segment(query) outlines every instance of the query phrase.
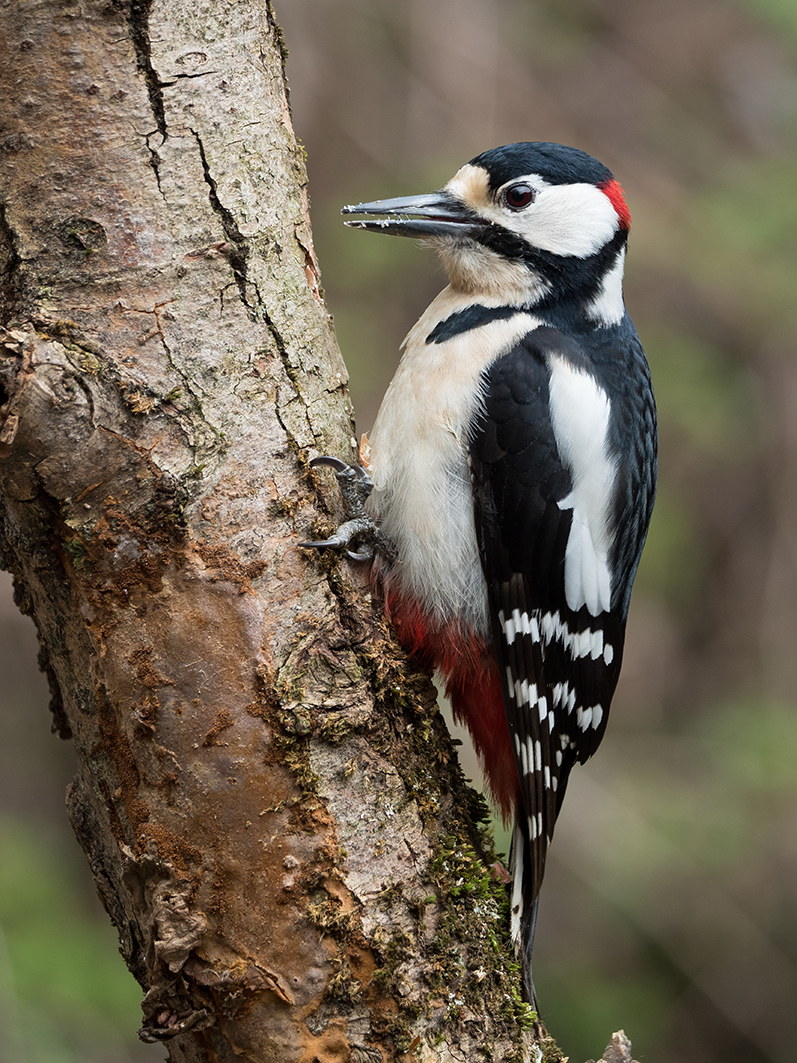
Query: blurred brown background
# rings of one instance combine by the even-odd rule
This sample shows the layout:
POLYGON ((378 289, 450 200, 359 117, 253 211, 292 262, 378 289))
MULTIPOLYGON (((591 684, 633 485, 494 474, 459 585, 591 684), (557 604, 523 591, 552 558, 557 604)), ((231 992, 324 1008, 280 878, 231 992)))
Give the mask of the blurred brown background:
MULTIPOLYGON (((797 650, 797 3, 784 0, 274 0, 287 39, 294 125, 308 152, 315 235, 327 298, 349 368, 361 432, 369 429, 406 331, 445 281, 432 256, 411 243, 345 230, 338 213, 341 204, 435 189, 472 155, 515 140, 551 140, 582 147, 605 162, 623 183, 633 220, 625 297, 650 358, 661 421, 661 491, 631 610, 625 665, 607 737, 594 761, 574 773, 549 860, 535 954, 535 975, 547 1023, 575 1062, 599 1054, 610 1032, 624 1025, 641 1060, 655 1063, 794 1063, 797 1051, 797 650)), ((10 580, 2 576, 0 618, 0 1063, 124 1063, 162 1058, 163 1050, 136 1046, 137 989, 123 969, 62 811, 73 750, 52 737, 30 624, 10 606, 10 580), (56 972, 44 959, 56 940, 63 954, 56 972)))

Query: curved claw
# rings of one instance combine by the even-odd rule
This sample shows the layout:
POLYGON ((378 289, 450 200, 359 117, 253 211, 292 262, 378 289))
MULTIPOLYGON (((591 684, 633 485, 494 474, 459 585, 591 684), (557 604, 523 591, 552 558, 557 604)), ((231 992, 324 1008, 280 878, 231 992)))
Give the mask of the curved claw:
POLYGON ((347 548, 359 537, 372 534, 374 527, 370 520, 365 519, 353 519, 340 526, 334 535, 323 541, 306 541, 298 544, 303 548, 345 548, 350 558, 357 561, 369 560, 373 555, 373 549, 367 542, 360 551, 353 551, 347 548))
POLYGON ((328 467, 333 469, 338 478, 355 478, 371 489, 372 485, 370 477, 365 469, 359 465, 351 465, 334 456, 328 455, 321 455, 310 460, 308 464, 312 468, 328 467))
MULTIPOLYGON (((328 548, 342 548, 347 547, 352 538, 336 534, 328 539, 321 541, 304 541, 297 544, 303 548, 315 548, 319 549, 328 548)), ((373 556, 373 548, 366 546, 358 552, 347 548, 347 556, 354 561, 369 561, 373 556)))
POLYGON ((298 546, 302 548, 318 548, 318 549, 330 547, 336 548, 346 545, 338 536, 333 536, 326 540, 322 541, 302 541, 298 543, 298 546))
POLYGON ((342 472, 348 469, 357 467, 350 466, 345 462, 334 456, 323 455, 314 458, 309 461, 310 468, 327 467, 331 467, 337 472, 342 472))
POLYGON ((347 555, 351 560, 361 562, 368 561, 373 557, 374 551, 372 547, 368 546, 358 551, 347 550, 347 555))

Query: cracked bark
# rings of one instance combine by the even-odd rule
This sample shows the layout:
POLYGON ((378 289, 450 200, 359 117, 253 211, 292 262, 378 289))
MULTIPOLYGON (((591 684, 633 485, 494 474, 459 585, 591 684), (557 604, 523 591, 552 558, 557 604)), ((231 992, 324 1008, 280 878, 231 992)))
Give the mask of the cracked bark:
POLYGON ((308 219, 304 162, 290 127, 281 38, 268 1, 33 0, 26 5, 0 3, 0 81, 6 106, 0 144, 0 562, 15 574, 18 603, 37 623, 58 733, 74 739, 81 766, 68 795, 69 816, 119 936, 124 959, 144 990, 142 1037, 166 1042, 171 1060, 275 1063, 529 1058, 533 1045, 506 942, 504 899, 488 874, 479 817, 485 810, 462 782, 427 678, 409 670, 355 571, 303 554, 296 541, 329 531, 337 503, 334 488, 307 471, 309 453, 354 454, 345 372, 320 295, 308 219))

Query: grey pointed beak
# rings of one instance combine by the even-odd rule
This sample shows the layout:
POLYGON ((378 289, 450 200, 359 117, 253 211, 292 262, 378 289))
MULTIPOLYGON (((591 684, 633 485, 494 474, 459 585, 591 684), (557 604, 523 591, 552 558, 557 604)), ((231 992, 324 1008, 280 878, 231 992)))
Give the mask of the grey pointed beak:
POLYGON ((344 206, 341 214, 370 214, 387 216, 376 219, 362 219, 346 221, 347 226, 368 231, 419 238, 425 238, 449 235, 467 235, 476 228, 482 228, 484 224, 475 213, 445 190, 431 193, 344 206))

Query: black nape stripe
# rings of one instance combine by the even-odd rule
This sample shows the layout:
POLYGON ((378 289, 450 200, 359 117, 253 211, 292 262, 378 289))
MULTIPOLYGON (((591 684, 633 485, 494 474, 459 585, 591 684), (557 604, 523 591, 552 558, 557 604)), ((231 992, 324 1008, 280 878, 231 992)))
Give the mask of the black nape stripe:
POLYGON ((528 308, 523 306, 503 305, 490 308, 480 304, 474 304, 452 314, 437 324, 426 338, 426 344, 434 343, 439 344, 447 341, 458 335, 496 320, 508 319, 517 314, 528 312, 528 308))

